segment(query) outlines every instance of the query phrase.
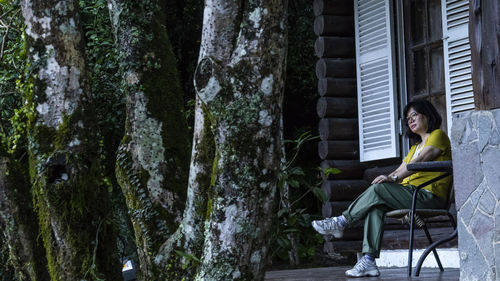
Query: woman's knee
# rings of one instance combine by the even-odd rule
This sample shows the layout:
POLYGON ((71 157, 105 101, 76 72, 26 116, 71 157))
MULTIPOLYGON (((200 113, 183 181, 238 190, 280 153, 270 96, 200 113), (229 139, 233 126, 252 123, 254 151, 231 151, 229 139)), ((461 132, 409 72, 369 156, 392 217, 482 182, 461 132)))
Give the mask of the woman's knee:
POLYGON ((383 196, 388 193, 391 193, 391 189, 394 188, 394 185, 389 183, 376 183, 378 184, 374 184, 369 188, 371 188, 373 193, 378 194, 376 195, 384 197, 383 196))
POLYGON ((386 190, 387 189, 384 183, 375 183, 377 184, 372 184, 370 187, 373 191, 377 193, 383 190, 386 190))

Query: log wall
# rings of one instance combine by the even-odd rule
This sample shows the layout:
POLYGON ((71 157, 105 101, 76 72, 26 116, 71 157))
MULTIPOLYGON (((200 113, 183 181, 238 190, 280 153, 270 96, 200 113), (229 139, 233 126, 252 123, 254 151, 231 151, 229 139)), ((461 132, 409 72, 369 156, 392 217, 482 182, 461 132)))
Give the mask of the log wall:
MULTIPOLYGON (((399 166, 400 160, 396 159, 381 160, 367 164, 359 162, 357 99, 354 21, 354 5, 352 0, 313 0, 313 10, 315 15, 314 32, 318 36, 315 43, 315 53, 318 58, 315 69, 318 80, 317 89, 319 96, 317 103, 317 114, 319 118, 319 133, 318 154, 322 161, 320 165, 322 169, 333 167, 338 169, 342 172, 338 174, 322 174, 322 189, 329 201, 322 205, 322 217, 338 216, 348 207, 350 203, 370 186, 370 182, 378 175, 390 173, 399 166)), ((348 240, 361 240, 363 235, 362 222, 358 225, 347 229, 342 240, 335 242, 338 247, 353 242, 348 240)), ((387 237, 395 237, 394 232, 408 227, 393 219, 386 219, 387 237)), ((329 236, 325 236, 324 252, 335 252, 333 243, 329 240, 329 236)), ((440 226, 444 226, 442 218, 437 218, 433 224, 440 226)), ((384 243, 392 243, 386 239, 384 243)))
MULTIPOLYGON (((314 32, 318 36, 315 43, 315 53, 318 58, 316 65, 316 75, 318 79, 318 91, 317 112, 319 119, 319 134, 321 140, 318 144, 318 153, 322 161, 321 168, 335 167, 342 172, 338 174, 323 175, 322 189, 329 199, 322 207, 322 216, 327 217, 339 215, 346 209, 351 202, 370 185, 364 178, 365 165, 359 162, 356 79, 353 0, 315 0, 312 5, 316 17, 314 25, 314 32)), ((359 228, 347 230, 344 239, 360 239, 362 234, 359 228)), ((324 247, 329 247, 331 242, 327 241, 324 247)))

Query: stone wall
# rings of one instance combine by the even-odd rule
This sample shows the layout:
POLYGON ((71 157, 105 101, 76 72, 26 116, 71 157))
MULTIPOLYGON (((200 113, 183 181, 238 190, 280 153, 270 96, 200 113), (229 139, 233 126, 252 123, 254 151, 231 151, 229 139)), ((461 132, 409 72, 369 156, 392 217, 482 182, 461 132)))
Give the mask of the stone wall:
POLYGON ((460 280, 500 280, 500 229, 500 135, 499 131, 500 123, 500 108, 492 111, 475 111, 454 116, 453 125, 451 132, 454 172, 455 199, 458 212, 458 237, 460 256, 460 280))

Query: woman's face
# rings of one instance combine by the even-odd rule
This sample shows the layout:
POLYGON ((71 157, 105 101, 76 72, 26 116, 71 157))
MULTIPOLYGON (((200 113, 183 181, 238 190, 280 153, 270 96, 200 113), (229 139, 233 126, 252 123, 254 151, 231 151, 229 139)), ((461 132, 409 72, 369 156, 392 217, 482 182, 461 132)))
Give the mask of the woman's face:
POLYGON ((428 121, 426 116, 417 112, 411 106, 407 114, 407 119, 408 125, 411 131, 416 134, 422 134, 427 132, 428 128, 428 121))

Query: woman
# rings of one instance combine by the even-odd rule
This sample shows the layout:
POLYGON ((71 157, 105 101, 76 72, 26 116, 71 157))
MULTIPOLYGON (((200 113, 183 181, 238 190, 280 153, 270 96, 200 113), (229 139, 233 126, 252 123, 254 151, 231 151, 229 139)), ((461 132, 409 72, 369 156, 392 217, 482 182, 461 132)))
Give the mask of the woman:
MULTIPOLYGON (((314 229, 323 235, 330 234, 337 238, 341 238, 345 228, 365 218, 363 246, 362 251, 364 255, 351 270, 347 270, 345 274, 350 277, 376 276, 380 274, 375 261, 379 256, 383 233, 383 227, 385 212, 396 209, 407 209, 411 207, 413 187, 441 174, 436 172, 418 172, 408 171, 406 167, 408 163, 451 160, 451 148, 449 139, 440 128, 442 119, 429 101, 411 101, 404 109, 404 116, 406 116, 407 136, 417 142, 412 147, 400 166, 394 171, 388 175, 381 175, 372 180, 372 185, 351 204, 340 216, 312 222, 314 229)), ((417 202, 417 208, 440 208, 444 206, 451 183, 451 177, 447 177, 425 187, 418 193, 417 202)))

